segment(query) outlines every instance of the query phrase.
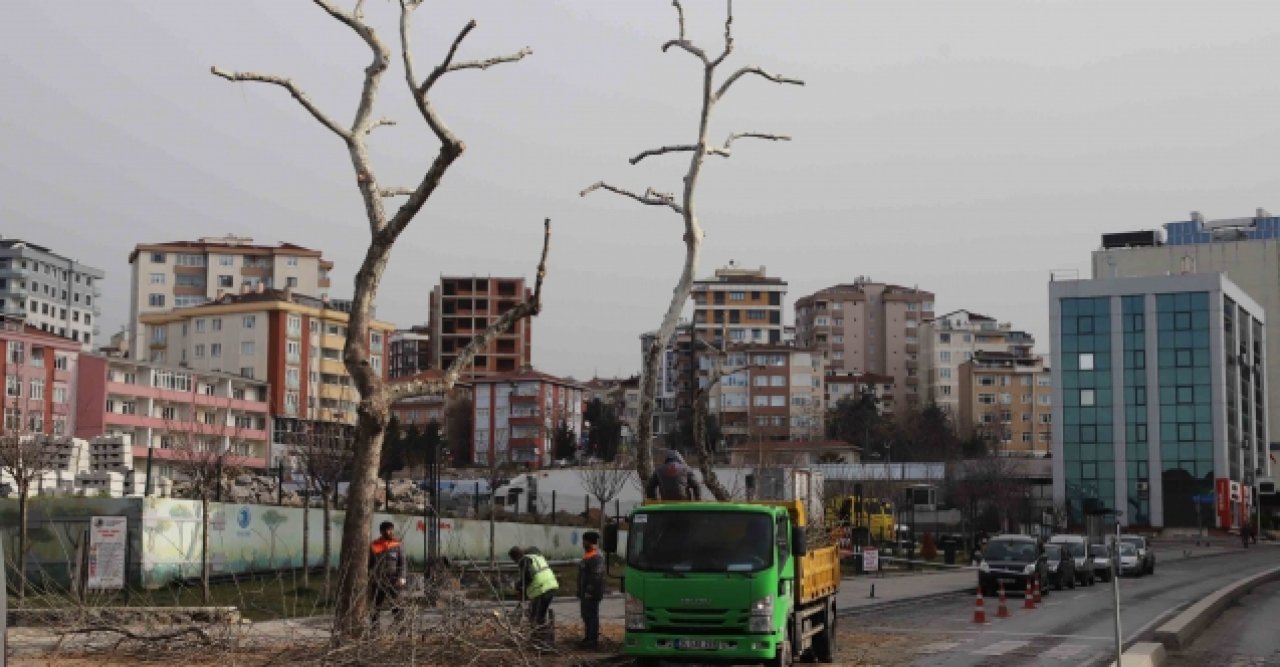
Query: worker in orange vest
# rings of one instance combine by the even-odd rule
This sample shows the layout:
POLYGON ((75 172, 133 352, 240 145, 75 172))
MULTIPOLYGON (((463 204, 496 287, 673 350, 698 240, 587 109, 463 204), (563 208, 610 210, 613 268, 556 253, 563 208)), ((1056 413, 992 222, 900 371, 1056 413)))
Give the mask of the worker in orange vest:
POLYGON ((380 523, 380 537, 371 543, 369 559, 369 576, 373 599, 371 607, 371 623, 375 630, 378 626, 380 609, 384 603, 389 603, 392 609, 394 623, 398 624, 403 621, 404 611, 396 601, 407 582, 406 575, 407 565, 401 542, 395 537, 394 524, 388 520, 380 523))

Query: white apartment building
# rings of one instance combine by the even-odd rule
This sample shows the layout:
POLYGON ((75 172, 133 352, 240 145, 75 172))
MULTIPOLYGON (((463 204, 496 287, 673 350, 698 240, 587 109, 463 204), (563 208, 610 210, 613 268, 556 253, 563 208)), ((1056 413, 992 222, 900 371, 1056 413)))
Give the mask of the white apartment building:
POLYGON ((327 299, 333 263, 323 258, 320 251, 286 243, 273 246, 255 244, 252 238, 229 235, 224 237, 208 237, 193 241, 138 244, 128 258, 131 266, 130 335, 129 354, 134 358, 147 359, 147 342, 138 320, 144 315, 208 303, 222 294, 263 288, 290 289, 299 294, 327 299))
POLYGON ((1029 355, 1034 347, 1034 338, 1026 332, 1013 329, 1011 324, 998 322, 993 318, 966 310, 957 310, 923 322, 918 330, 922 348, 923 374, 927 383, 927 398, 956 418, 961 408, 959 367, 979 352, 1029 355))
POLYGON ((98 340, 100 315, 100 283, 105 274, 102 270, 85 265, 52 252, 49 248, 17 239, 0 238, 0 315, 11 318, 22 317, 29 326, 82 343, 86 350, 98 340))

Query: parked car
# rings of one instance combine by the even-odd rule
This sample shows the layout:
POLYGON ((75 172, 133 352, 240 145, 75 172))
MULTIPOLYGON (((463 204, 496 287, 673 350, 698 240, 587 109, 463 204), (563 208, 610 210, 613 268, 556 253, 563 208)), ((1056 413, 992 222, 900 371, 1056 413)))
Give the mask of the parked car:
POLYGON ((1025 591, 1028 582, 1038 581, 1043 594, 1047 594, 1047 570, 1043 547, 1036 538, 1020 535, 997 535, 988 541, 983 551, 978 576, 978 584, 984 595, 993 596, 997 594, 999 586, 1003 585, 1007 591, 1025 591))
POLYGON ((1066 550, 1065 545, 1059 544, 1047 544, 1045 548, 1045 554, 1048 580, 1056 590, 1061 590, 1065 587, 1075 588, 1077 579, 1075 565, 1075 561, 1066 550))
POLYGON ((1112 577, 1111 559, 1108 553, 1108 547, 1104 544, 1094 544, 1089 546, 1089 551, 1095 576, 1103 582, 1110 582, 1112 577))
POLYGON ((1154 574, 1155 560, 1155 556, 1147 537, 1137 535, 1122 535, 1120 539, 1122 543, 1126 543, 1133 544, 1142 563, 1145 574, 1154 574))
POLYGON ((1143 576, 1145 570, 1136 547, 1131 543, 1121 542, 1119 545, 1119 575, 1131 574, 1139 576, 1143 576))
POLYGON ((1080 535, 1064 535, 1054 535, 1050 540, 1049 544, 1061 544, 1075 561, 1075 573, 1078 583, 1085 586, 1092 586, 1096 581, 1093 569, 1090 565, 1086 539, 1080 535))

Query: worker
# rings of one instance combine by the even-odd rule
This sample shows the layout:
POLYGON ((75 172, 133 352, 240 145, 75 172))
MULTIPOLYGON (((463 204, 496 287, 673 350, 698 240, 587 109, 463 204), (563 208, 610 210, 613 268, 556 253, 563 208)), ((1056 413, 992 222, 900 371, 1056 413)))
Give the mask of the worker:
POLYGON ((651 499, 672 500, 700 500, 700 490, 694 474, 678 451, 671 449, 668 453, 663 464, 650 477, 646 486, 646 496, 651 499))
POLYGON ((389 603, 392 608, 393 621, 398 624, 403 620, 404 611, 398 603, 398 598, 407 583, 406 572, 407 565, 401 542, 395 537, 394 524, 388 520, 380 523, 380 537, 371 543, 369 558, 369 578, 373 599, 371 607, 371 623, 375 630, 378 626, 380 609, 384 603, 389 603))
POLYGON ((606 568, 605 558, 598 548, 600 536, 598 532, 590 531, 583 534, 582 539, 584 554, 579 563, 577 585, 580 610, 584 628, 584 637, 577 647, 585 649, 597 649, 599 637, 599 609, 605 590, 606 568))
POLYGON ((519 599, 528 604, 528 618, 533 628, 533 637, 544 642, 549 646, 554 645, 554 629, 548 621, 548 613, 552 602, 559 587, 557 579, 546 559, 537 548, 513 546, 508 552, 509 558, 519 566, 519 599))

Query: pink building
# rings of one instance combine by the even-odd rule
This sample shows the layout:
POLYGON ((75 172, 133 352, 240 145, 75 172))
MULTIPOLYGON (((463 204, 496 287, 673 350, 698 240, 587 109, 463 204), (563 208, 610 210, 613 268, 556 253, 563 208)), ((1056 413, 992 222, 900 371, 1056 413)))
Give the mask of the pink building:
POLYGON ((79 361, 76 436, 87 439, 103 436, 122 436, 131 444, 135 466, 144 466, 148 458, 153 459, 153 474, 174 479, 173 461, 180 458, 189 446, 200 451, 229 451, 228 464, 260 469, 267 468, 270 439, 267 383, 230 374, 161 365, 134 360, 85 355, 79 361))
POLYGON ((81 343, 25 325, 21 319, 0 317, 0 344, 4 352, 0 359, 0 374, 4 379, 4 417, 0 433, 40 433, 63 436, 71 435, 76 429, 74 403, 77 364, 80 357, 81 343))
POLYGON ((553 457, 553 437, 556 425, 564 421, 577 434, 582 434, 584 387, 574 381, 531 370, 524 370, 500 375, 474 378, 472 460, 476 464, 488 465, 495 457, 499 462, 525 464, 535 469, 549 464, 553 457))

